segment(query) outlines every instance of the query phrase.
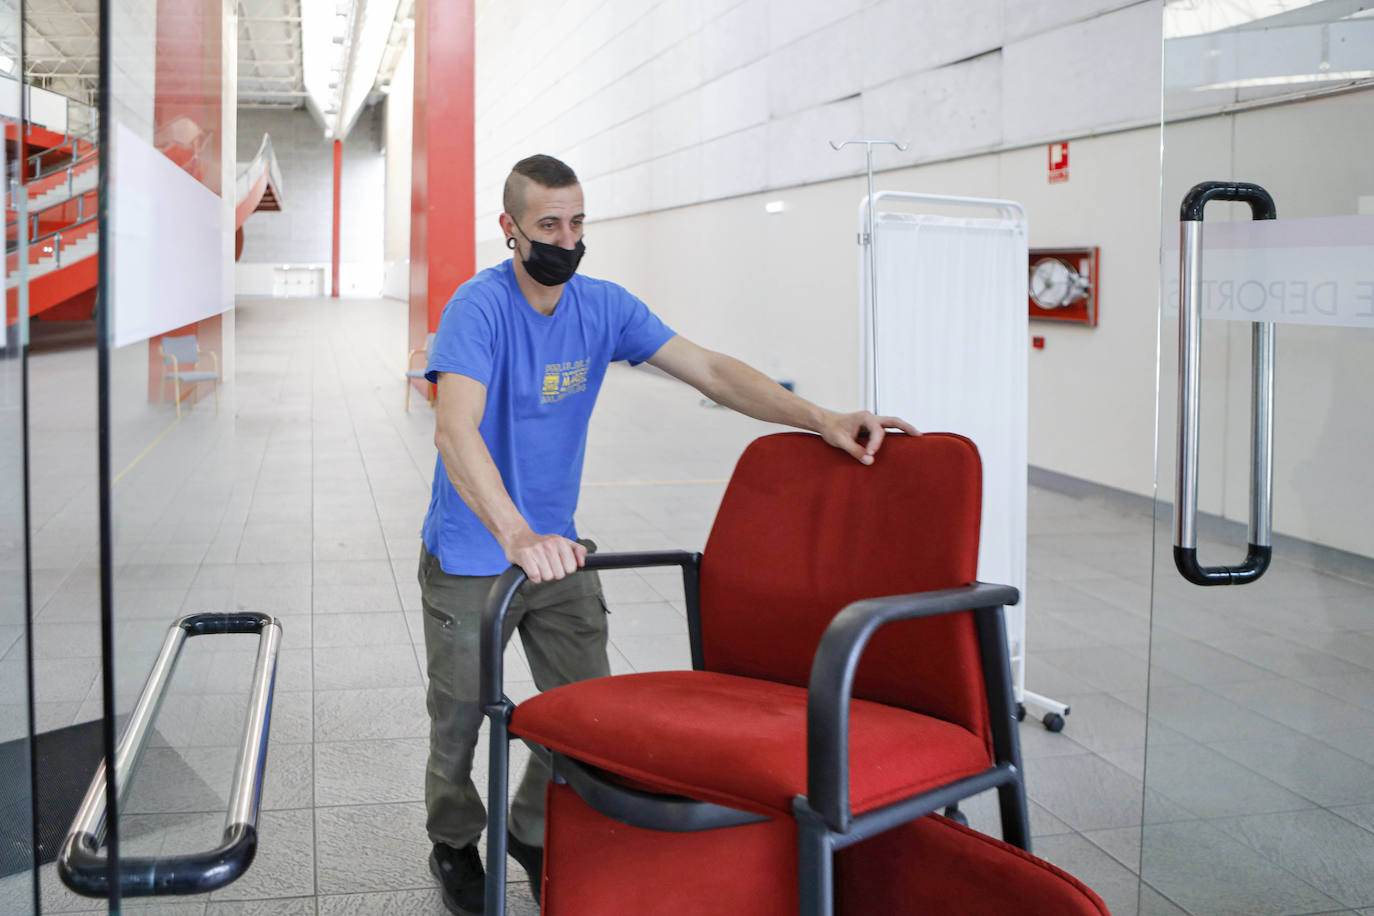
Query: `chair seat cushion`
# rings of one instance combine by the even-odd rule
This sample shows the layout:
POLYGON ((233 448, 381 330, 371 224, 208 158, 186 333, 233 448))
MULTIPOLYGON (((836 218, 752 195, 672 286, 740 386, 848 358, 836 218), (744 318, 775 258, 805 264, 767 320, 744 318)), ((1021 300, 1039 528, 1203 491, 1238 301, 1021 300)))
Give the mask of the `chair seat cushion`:
MULTIPOLYGON (((216 372, 207 370, 198 370, 196 371, 188 371, 179 373, 179 377, 182 382, 195 382, 215 380, 220 376, 216 372)), ((171 379, 173 376, 169 373, 165 378, 171 379)))
POLYGON ((410 369, 412 370, 407 370, 405 374, 407 378, 416 379, 422 379, 426 378, 426 369, 410 369))
MULTIPOLYGON (((579 682, 540 694, 516 707, 510 726, 515 734, 646 788, 767 815, 792 816, 792 798, 807 791, 806 689, 785 684, 711 672, 675 671, 615 676, 579 682)), ((961 726, 899 708, 856 699, 850 709, 850 781, 852 810, 859 814, 990 767, 984 742, 961 726)))

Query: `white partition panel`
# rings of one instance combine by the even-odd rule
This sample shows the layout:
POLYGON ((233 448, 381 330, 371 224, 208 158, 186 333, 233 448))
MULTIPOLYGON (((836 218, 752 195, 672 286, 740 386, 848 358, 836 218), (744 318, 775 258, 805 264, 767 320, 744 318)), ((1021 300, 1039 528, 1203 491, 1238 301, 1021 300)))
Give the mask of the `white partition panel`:
MULTIPOLYGON (((901 416, 923 431, 948 431, 967 436, 978 446, 983 466, 983 502, 978 577, 983 581, 1013 585, 1021 591, 1022 601, 1005 612, 1018 701, 1025 695, 1027 435, 1027 228, 1023 210, 1012 202, 879 192, 875 227, 876 293, 870 290, 868 263, 861 263, 864 315, 864 387, 877 413, 901 416), (976 209, 998 214, 988 219, 883 210, 894 205, 976 209)), ((1062 705, 1030 695, 1036 705, 1062 715, 1062 705)), ((866 208, 861 210, 860 237, 866 230, 866 208)))

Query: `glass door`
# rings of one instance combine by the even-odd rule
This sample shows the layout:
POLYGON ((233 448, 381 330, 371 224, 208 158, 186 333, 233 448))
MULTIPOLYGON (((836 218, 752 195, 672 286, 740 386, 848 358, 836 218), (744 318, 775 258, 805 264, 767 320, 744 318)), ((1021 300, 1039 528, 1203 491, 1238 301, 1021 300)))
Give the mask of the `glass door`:
POLYGON ((38 833, 35 829, 34 769, 35 741, 33 654, 29 612, 30 600, 26 483, 27 477, 26 398, 27 300, 22 289, 28 278, 22 199, 26 191, 21 167, 25 160, 24 127, 19 66, 21 25, 19 4, 0 1, 0 65, 0 100, 0 124, 6 134, 0 160, 6 216, 4 276, 5 300, 4 322, 0 330, 0 773, 5 774, 0 784, 0 912, 22 914, 37 912, 38 833))
POLYGON ((1374 909, 1374 480, 1368 469, 1374 444, 1374 188, 1374 18, 1368 5, 1337 0, 1170 0, 1164 6, 1164 118, 1162 176, 1162 305, 1158 402, 1157 501, 1141 874, 1141 913, 1264 914, 1365 913, 1374 909))

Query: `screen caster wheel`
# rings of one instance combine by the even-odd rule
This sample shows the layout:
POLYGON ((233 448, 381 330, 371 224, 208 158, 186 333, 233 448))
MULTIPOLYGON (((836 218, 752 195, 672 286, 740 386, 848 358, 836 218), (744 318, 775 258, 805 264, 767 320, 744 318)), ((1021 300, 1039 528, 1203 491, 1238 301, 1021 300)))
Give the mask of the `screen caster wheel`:
POLYGON ((1050 712, 1045 715, 1042 720, 1043 725, 1048 731, 1056 733, 1063 730, 1065 723, 1064 717, 1058 713, 1050 712))

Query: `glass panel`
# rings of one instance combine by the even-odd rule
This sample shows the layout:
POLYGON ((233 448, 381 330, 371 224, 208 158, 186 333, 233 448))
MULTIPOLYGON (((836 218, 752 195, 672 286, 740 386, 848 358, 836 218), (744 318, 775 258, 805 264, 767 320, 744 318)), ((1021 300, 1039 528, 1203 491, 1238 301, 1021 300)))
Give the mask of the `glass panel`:
MULTIPOLYGON (((257 468, 236 446, 229 379, 233 370, 232 269, 235 203, 233 90, 233 8, 217 0, 116 0, 110 6, 112 55, 109 100, 109 211, 100 237, 113 243, 100 301, 107 306, 99 345, 104 353, 99 392, 109 417, 108 471, 102 483, 109 500, 115 709, 122 729, 126 729, 170 630, 184 614, 233 610, 234 582, 218 574, 237 554, 246 503, 241 494, 257 468)), ((120 858, 176 856, 212 850, 222 843, 258 637, 219 635, 187 639, 150 725, 144 751, 123 771, 118 825, 120 858)), ((130 897, 124 909, 147 905, 130 897)))
POLYGON ((1178 0, 1164 5, 1163 261, 1157 512, 1142 856, 1142 912, 1282 914, 1360 911, 1374 906, 1374 500, 1374 480, 1365 469, 1374 441, 1368 403, 1374 377, 1374 158, 1369 155, 1369 125, 1374 123, 1374 18, 1360 4, 1337 2, 1178 0), (1189 499, 1174 488, 1179 472, 1180 360, 1180 205, 1189 189, 1203 181, 1254 182, 1272 195, 1279 219, 1255 224, 1248 204, 1206 203, 1200 234, 1196 527, 1176 531, 1177 512, 1189 499), (1176 545, 1194 536, 1201 566, 1240 566, 1252 542, 1264 543, 1264 501, 1252 510, 1252 450, 1252 341, 1254 316, 1273 322, 1272 561, 1260 579, 1245 585, 1199 586, 1185 580, 1174 564, 1176 545))
POLYGON ((30 629, 26 510, 26 458, 25 399, 27 331, 27 262, 21 199, 24 195, 20 167, 24 154, 21 100, 20 8, 13 0, 0 0, 0 119, 6 138, 0 154, 0 173, 3 177, 6 226, 4 275, 6 300, 4 325, 0 335, 0 771, 5 774, 0 783, 0 912, 22 914, 37 912, 37 854, 34 825, 35 806, 32 761, 36 749, 31 636, 30 629))

